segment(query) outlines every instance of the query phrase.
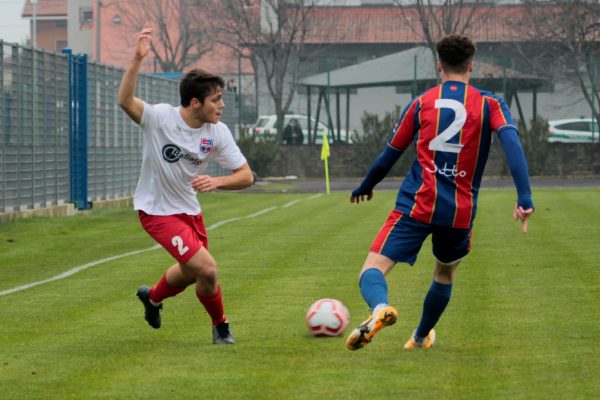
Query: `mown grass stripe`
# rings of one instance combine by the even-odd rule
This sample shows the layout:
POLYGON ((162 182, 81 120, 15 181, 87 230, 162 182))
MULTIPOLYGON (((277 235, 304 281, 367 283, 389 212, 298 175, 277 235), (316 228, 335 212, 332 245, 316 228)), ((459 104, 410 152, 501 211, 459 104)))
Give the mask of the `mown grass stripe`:
MULTIPOLYGON (((43 284, 52 282, 63 279, 92 267, 108 262, 134 255, 161 248, 160 244, 148 248, 129 252, 94 261, 80 266, 75 267, 58 275, 54 276, 50 278, 22 285, 9 289, 0 291, 0 296, 2 296, 14 293, 35 287, 43 284)), ((278 208, 276 206, 267 208, 246 216, 231 218, 215 223, 206 228, 207 231, 215 229, 228 223, 246 219, 256 218, 278 208)), ((289 207, 290 204, 295 204, 301 200, 297 199, 283 206, 285 208, 289 207)), ((312 195, 311 199, 316 197, 312 195)))

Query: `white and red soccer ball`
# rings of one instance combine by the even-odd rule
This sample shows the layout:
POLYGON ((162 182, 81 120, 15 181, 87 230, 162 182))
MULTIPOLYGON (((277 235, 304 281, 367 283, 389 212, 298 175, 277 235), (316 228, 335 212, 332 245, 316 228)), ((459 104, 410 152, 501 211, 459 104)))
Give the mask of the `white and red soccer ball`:
POLYGON ((309 329, 314 336, 337 336, 342 334, 350 321, 350 315, 348 310, 344 304, 338 300, 334 299, 320 299, 312 304, 309 308, 306 317, 306 322, 309 329))

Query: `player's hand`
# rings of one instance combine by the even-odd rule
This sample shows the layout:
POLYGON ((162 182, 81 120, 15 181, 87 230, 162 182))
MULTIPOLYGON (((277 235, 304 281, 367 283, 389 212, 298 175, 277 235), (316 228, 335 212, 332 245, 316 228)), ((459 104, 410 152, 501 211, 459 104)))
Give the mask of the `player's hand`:
POLYGON ((522 224, 522 231, 524 234, 527 233, 528 227, 528 218, 530 217, 534 210, 533 208, 525 209, 521 206, 516 206, 513 213, 513 218, 515 221, 520 220, 522 224))
POLYGON ((197 192, 209 192, 218 189, 219 185, 219 181, 217 177, 213 177, 206 175, 201 175, 195 177, 192 181, 192 185, 193 189, 197 192))
POLYGON ((147 24, 145 24, 142 30, 139 35, 136 50, 135 57, 139 59, 144 59, 149 52, 152 38, 152 28, 147 24))
POLYGON ((362 193, 357 190, 353 191, 350 198, 350 202, 359 204, 358 203, 366 201, 370 201, 373 197, 373 191, 369 191, 368 193, 362 193))

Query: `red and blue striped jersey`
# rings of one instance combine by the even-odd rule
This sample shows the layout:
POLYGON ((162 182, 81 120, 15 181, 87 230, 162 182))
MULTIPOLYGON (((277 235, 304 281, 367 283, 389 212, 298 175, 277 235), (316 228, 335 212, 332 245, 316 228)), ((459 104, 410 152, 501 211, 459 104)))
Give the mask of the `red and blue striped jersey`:
POLYGON ((503 127, 515 125, 508 108, 502 99, 488 92, 482 91, 462 82, 447 81, 431 89, 415 99, 404 109, 398 122, 394 128, 387 145, 399 150, 405 150, 411 143, 415 144, 417 157, 401 186, 396 202, 396 208, 416 220, 427 223, 458 228, 471 228, 476 213, 478 192, 491 143, 492 132, 499 132, 503 127))

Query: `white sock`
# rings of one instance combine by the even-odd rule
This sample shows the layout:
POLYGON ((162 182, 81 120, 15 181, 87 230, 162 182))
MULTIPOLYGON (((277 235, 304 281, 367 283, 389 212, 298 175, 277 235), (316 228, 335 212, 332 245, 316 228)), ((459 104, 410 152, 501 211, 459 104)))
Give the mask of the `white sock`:
POLYGON ((372 314, 373 315, 374 315, 382 309, 389 306, 389 304, 385 303, 380 303, 373 309, 372 314))
POLYGON ((163 302, 157 302, 159 303, 152 301, 154 300, 149 299, 150 303, 154 306, 156 307, 161 306, 159 305, 163 302))

